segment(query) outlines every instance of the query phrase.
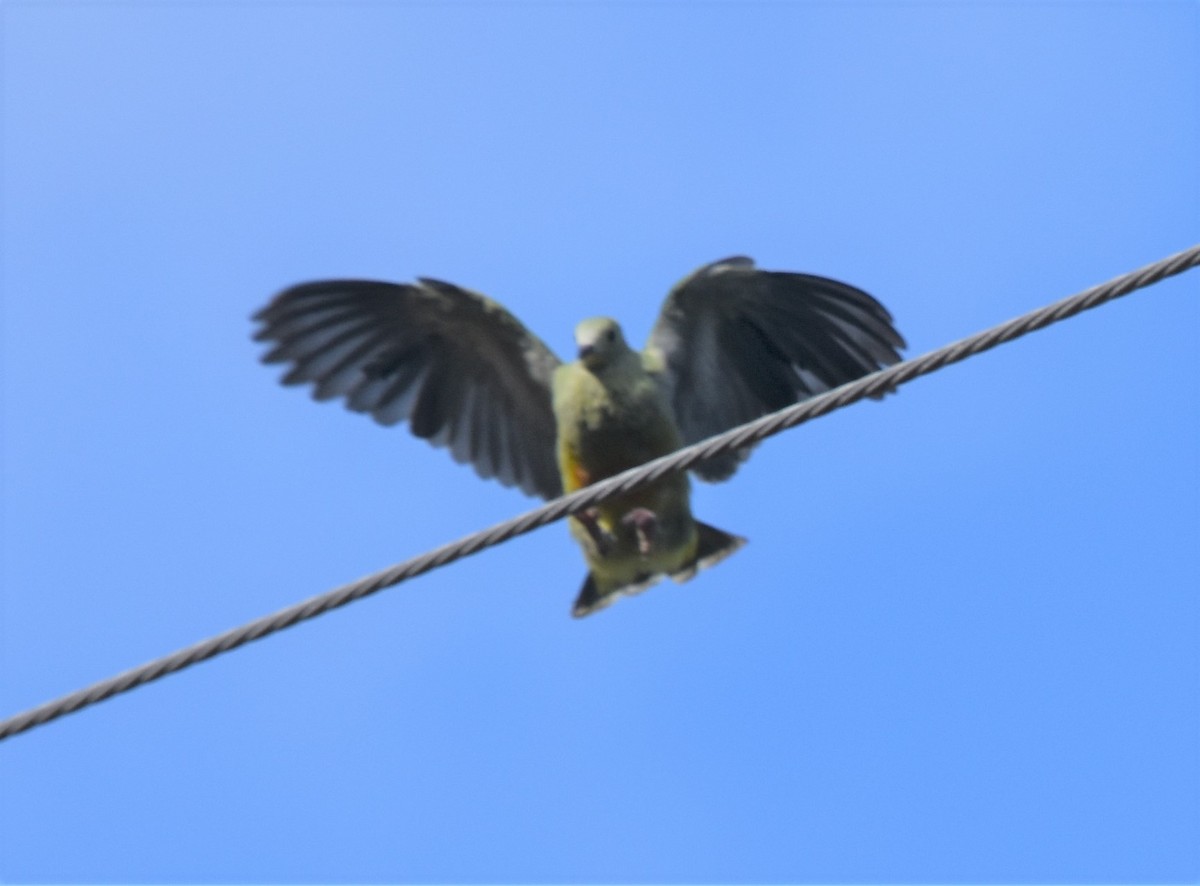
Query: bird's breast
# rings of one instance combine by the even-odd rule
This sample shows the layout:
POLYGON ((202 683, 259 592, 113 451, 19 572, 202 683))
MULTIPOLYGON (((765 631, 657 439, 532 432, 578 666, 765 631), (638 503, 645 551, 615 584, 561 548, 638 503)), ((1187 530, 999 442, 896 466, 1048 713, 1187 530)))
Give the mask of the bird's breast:
POLYGON ((680 446, 678 431, 655 384, 649 376, 624 380, 622 384, 607 384, 592 373, 579 369, 555 378, 555 411, 558 430, 559 454, 564 483, 568 490, 584 486, 673 451, 680 446))

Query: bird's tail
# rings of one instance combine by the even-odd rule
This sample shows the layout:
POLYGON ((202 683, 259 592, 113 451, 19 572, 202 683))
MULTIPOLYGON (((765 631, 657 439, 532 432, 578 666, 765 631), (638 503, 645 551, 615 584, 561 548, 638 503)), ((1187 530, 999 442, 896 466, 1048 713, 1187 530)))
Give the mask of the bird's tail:
POLYGON ((606 607, 621 597, 640 593, 655 584, 663 578, 662 574, 643 574, 628 584, 615 588, 601 589, 594 573, 589 571, 571 611, 574 617, 583 617, 606 607))
MULTIPOLYGON (((695 555, 690 561, 669 575, 672 579, 680 583, 687 581, 699 571, 714 565, 735 552, 746 544, 747 540, 703 523, 695 521, 698 537, 695 555)), ((576 617, 585 616, 605 607, 621 597, 640 593, 658 582, 664 575, 645 573, 637 576, 632 582, 616 588, 601 588, 594 573, 589 572, 572 609, 572 615, 576 617)))
POLYGON ((713 566, 735 552, 747 543, 747 539, 726 532, 696 520, 698 539, 695 560, 670 575, 676 582, 683 582, 689 580, 700 570, 713 566))

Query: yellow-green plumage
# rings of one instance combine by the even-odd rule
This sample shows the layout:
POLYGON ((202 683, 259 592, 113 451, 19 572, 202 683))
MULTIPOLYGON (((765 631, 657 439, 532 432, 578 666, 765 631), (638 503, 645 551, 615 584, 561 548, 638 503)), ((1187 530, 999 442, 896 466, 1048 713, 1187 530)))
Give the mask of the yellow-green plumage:
MULTIPOLYGON (((564 491, 570 492, 678 449, 682 444, 673 416, 658 384, 643 366, 643 356, 629 349, 615 320, 595 317, 578 325, 575 339, 581 355, 578 361, 558 367, 553 375, 553 400, 557 429, 557 451, 564 491)), ((582 547, 590 572, 573 612, 578 616, 588 614, 622 595, 639 592, 667 574, 681 581, 740 547, 744 540, 705 526, 707 549, 701 551, 700 530, 690 511, 690 481, 685 473, 679 472, 599 505, 589 515, 594 528, 578 517, 569 518, 571 533, 582 547), (639 537, 637 527, 625 518, 640 508, 654 517, 654 541, 647 546, 639 537)))

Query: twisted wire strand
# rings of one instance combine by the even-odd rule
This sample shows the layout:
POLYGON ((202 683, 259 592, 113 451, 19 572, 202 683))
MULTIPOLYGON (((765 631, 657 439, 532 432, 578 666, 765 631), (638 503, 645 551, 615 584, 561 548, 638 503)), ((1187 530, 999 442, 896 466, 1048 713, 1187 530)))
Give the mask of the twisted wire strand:
POLYGON ((1134 271, 981 332, 755 420, 555 500, 533 510, 386 569, 314 597, 0 721, 0 741, 241 646, 533 530, 719 454, 741 448, 868 397, 883 394, 907 382, 1200 265, 1199 244, 1134 271))

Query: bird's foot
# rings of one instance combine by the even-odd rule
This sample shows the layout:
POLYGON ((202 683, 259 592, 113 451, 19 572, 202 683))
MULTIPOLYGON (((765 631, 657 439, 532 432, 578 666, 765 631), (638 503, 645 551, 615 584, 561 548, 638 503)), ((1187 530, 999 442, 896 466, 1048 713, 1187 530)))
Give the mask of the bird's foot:
POLYGON ((616 540, 613 535, 600 526, 598 508, 589 508, 574 515, 576 520, 583 526, 592 540, 599 555, 604 556, 611 552, 615 544, 616 540))
POLYGON ((648 555, 651 551, 658 532, 658 519, 655 513, 644 507, 631 509, 622 519, 622 523, 633 527, 637 540, 639 553, 643 556, 648 555))

